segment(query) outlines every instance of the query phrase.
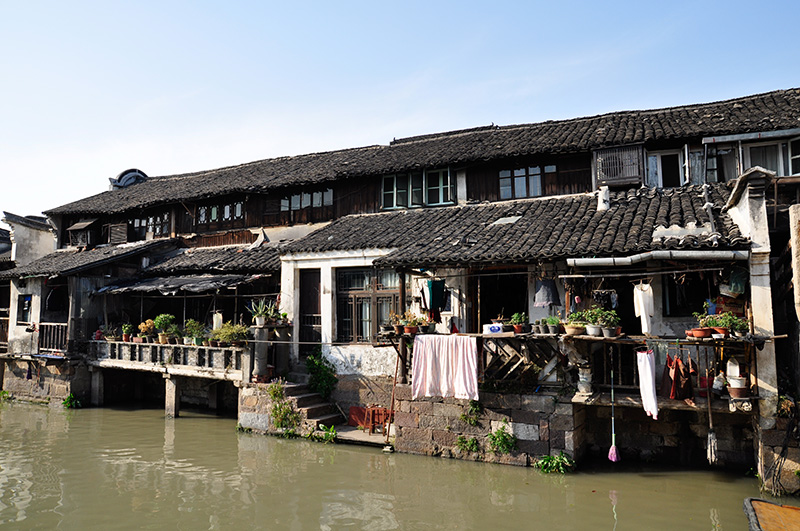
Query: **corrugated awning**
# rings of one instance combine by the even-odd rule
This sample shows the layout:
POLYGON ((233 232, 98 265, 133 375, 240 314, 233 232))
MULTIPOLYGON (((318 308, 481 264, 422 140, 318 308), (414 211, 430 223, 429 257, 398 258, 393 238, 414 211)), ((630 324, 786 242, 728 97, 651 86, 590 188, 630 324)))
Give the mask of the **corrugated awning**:
POLYGON ((97 221, 97 217, 92 219, 89 219, 80 221, 72 225, 65 230, 69 230, 67 231, 85 229, 97 221))
POLYGON ((161 277, 143 279, 113 284, 99 289, 95 293, 105 293, 116 294, 130 292, 158 292, 164 295, 175 295, 180 291, 196 293, 215 291, 221 288, 234 286, 254 281, 265 276, 263 275, 193 275, 189 276, 161 277))

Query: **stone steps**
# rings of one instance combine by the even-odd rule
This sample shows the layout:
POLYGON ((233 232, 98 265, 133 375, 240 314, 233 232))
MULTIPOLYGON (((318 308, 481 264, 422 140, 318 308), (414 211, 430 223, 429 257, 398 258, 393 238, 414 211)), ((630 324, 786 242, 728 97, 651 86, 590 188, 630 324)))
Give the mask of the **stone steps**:
POLYGON ((285 383, 284 388, 285 396, 292 401, 304 420, 305 425, 306 424, 316 430, 320 424, 324 424, 326 427, 344 422, 345 420, 334 404, 327 402, 317 393, 312 392, 305 383, 285 383))

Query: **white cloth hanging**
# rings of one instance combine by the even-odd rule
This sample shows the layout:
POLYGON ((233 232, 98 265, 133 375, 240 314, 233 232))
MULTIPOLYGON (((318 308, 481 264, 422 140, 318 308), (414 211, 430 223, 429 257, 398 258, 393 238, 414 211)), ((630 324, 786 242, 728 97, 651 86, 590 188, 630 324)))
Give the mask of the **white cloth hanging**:
POLYGON ((656 372, 654 351, 651 349, 642 349, 637 351, 637 356, 640 392, 642 398, 642 402, 645 412, 655 420, 657 420, 658 410, 655 381, 655 376, 656 372))
POLYGON ((642 334, 649 336, 651 331, 651 318, 654 314, 653 290, 649 283, 643 283, 634 286, 634 305, 635 315, 641 319, 642 334))
POLYGON ((475 337, 454 335, 425 334, 415 336, 412 356, 412 399, 424 397, 453 397, 462 399, 478 400, 477 341, 475 337))

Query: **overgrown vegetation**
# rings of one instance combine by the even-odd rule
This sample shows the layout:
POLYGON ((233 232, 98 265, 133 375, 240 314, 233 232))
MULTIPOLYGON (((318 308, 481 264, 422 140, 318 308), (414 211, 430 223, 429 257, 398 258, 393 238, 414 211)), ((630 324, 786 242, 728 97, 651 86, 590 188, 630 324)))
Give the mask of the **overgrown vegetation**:
POLYGON ((517 439, 508 429, 508 424, 505 419, 500 427, 500 428, 488 435, 488 438, 492 452, 496 454, 507 454, 516 448, 517 439))
POLYGON ((338 433, 334 426, 327 427, 321 424, 319 426, 319 430, 310 432, 307 436, 308 439, 319 442, 328 443, 334 443, 338 433))
POLYGON ((458 436, 456 440, 456 447, 463 452, 479 452, 480 450, 479 444, 477 438, 473 437, 469 439, 463 436, 458 436))
POLYGON ((279 381, 268 385, 267 390, 272 402, 270 413, 273 425, 277 428, 284 430, 284 435, 291 436, 295 434, 294 430, 299 426, 301 419, 300 413, 295 410, 294 406, 290 401, 286 399, 282 383, 279 381))
POLYGON ((319 350, 306 358, 306 365, 309 375, 309 380, 308 385, 311 390, 321 395, 325 401, 329 399, 338 382, 336 375, 336 369, 328 360, 324 358, 319 350))
POLYGON ((252 428, 246 427, 241 426, 241 424, 237 424, 236 427, 236 431, 242 433, 252 433, 252 428))
POLYGON ((565 474, 574 470, 575 464, 573 459, 562 451, 557 455, 547 455, 537 458, 533 465, 537 469, 545 473, 556 473, 565 474))
POLYGON ((68 409, 76 409, 81 407, 81 402, 76 398, 74 394, 70 393, 62 402, 63 406, 68 409))
POLYGON ((470 400, 469 405, 467 412, 460 415, 460 420, 471 426, 477 426, 479 423, 479 419, 483 411, 483 408, 480 402, 474 400, 470 400))
POLYGON ((0 403, 9 401, 13 400, 13 397, 10 392, 6 391, 7 390, 3 390, 1 391, 0 392, 0 403))

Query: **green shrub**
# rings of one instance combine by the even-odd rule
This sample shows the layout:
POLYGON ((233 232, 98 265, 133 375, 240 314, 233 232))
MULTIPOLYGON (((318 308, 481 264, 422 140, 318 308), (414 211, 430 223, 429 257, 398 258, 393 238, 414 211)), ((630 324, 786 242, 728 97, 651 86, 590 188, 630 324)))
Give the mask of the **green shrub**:
POLYGON ((299 426, 301 420, 300 413, 294 409, 293 405, 290 401, 284 400, 282 401, 274 402, 271 409, 271 413, 273 424, 276 428, 280 428, 286 430, 293 430, 299 426))
POLYGON ((168 329, 175 319, 175 316, 171 314, 159 314, 154 320, 154 326, 163 333, 166 333, 168 329))
POLYGON ((468 439, 463 436, 458 436, 456 440, 456 447, 463 452, 479 452, 480 450, 479 443, 475 437, 468 439))
POLYGON ((498 454, 505 454, 509 453, 516 448, 517 439, 513 434, 508 431, 508 423, 504 419, 503 423, 499 429, 488 435, 488 439, 493 453, 498 454))
POLYGON ((63 406, 68 409, 76 409, 81 407, 81 403, 71 392, 62 402, 63 406))
POLYGON ((574 471, 575 463, 573 459, 562 451, 557 456, 549 455, 539 457, 533 464, 534 467, 545 473, 558 473, 563 474, 574 471))
POLYGON ((325 400, 329 399, 338 382, 335 367, 318 352, 307 357, 306 361, 306 365, 309 375, 309 388, 322 396, 325 400))
POLYGON ((477 426, 479 423, 479 418, 483 411, 482 405, 478 401, 470 400, 469 405, 468 412, 460 414, 460 420, 471 426, 477 426))

